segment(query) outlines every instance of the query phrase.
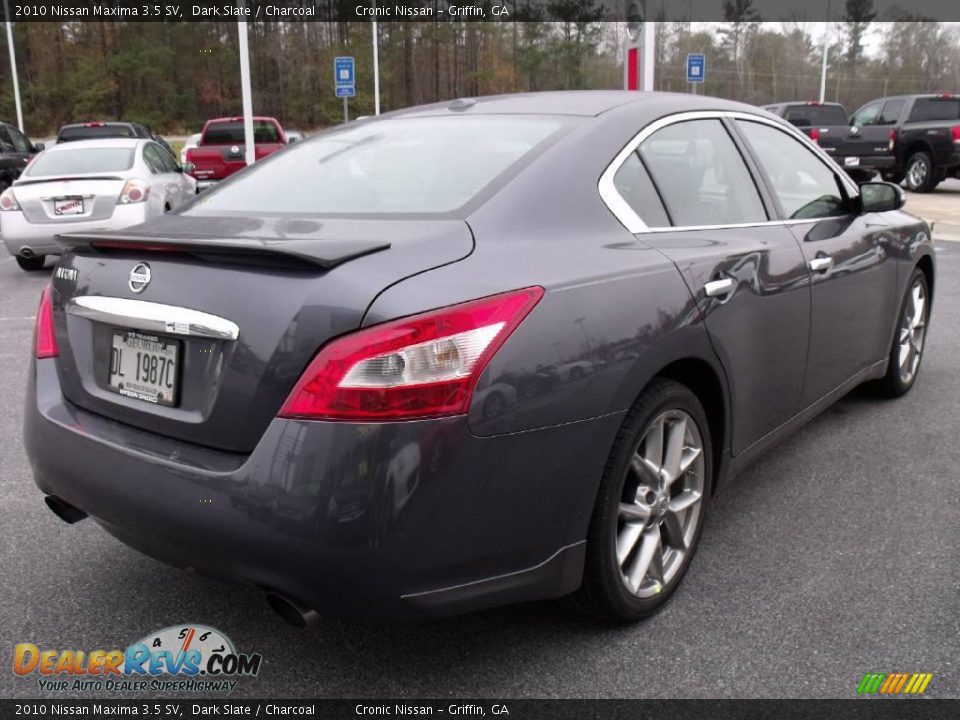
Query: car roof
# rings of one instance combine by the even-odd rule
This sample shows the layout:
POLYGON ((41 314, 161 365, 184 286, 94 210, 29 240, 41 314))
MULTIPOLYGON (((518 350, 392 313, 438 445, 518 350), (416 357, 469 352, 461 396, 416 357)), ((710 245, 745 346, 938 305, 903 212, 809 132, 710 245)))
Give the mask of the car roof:
POLYGON ((51 146, 44 152, 57 152, 69 150, 82 149, 127 148, 132 149, 153 141, 146 138, 96 138, 82 140, 72 141, 68 143, 62 143, 51 146))
MULTIPOLYGON (((467 115, 490 114, 518 114, 597 117, 616 109, 631 106, 645 115, 656 117, 682 110, 733 110, 756 113, 758 108, 752 105, 705 96, 696 96, 686 93, 624 91, 619 90, 579 90, 575 91, 554 91, 466 98, 420 106, 383 114, 379 118, 429 116, 449 112, 467 115)), ((378 118, 369 118, 375 122, 378 118)))

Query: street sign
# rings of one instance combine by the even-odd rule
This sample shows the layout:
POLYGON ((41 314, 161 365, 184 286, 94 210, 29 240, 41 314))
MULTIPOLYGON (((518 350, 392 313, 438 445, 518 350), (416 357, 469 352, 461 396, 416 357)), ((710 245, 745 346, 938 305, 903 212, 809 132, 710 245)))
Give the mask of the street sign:
POLYGON ((335 89, 336 97, 341 97, 346 98, 351 97, 355 97, 356 94, 355 87, 351 86, 340 86, 335 89))
POLYGON ((334 69, 335 83, 336 87, 353 87, 355 84, 355 62, 353 57, 349 56, 341 56, 334 59, 334 69))
POLYGON ((686 67, 687 83, 703 83, 705 80, 705 55, 700 53, 691 53, 687 55, 686 67))

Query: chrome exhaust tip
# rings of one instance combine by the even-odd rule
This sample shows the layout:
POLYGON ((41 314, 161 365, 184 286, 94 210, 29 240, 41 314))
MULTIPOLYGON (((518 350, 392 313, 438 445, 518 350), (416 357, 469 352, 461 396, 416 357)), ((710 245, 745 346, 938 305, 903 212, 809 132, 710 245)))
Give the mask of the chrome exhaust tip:
POLYGON ((24 258, 29 259, 34 257, 35 253, 29 246, 24 246, 18 249, 18 255, 24 258))
POLYGON ((304 629, 316 625, 321 617, 317 611, 308 608, 295 599, 278 591, 269 591, 266 596, 267 601, 270 606, 283 620, 297 628, 304 629))
POLYGON ((87 513, 75 507, 55 496, 47 495, 44 500, 49 509, 62 520, 68 524, 72 524, 84 519, 87 517, 87 513))

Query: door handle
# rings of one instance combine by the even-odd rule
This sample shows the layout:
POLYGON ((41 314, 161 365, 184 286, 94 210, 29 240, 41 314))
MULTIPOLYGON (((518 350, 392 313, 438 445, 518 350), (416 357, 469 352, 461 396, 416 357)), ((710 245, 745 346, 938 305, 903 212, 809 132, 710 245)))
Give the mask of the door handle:
POLYGON ((730 294, 735 287, 736 283, 734 279, 728 277, 708 282, 704 286, 704 291, 708 297, 721 297, 730 294))
POLYGON ((824 272, 832 267, 833 263, 833 258, 829 256, 822 256, 813 258, 809 262, 809 268, 813 271, 820 272, 824 272))

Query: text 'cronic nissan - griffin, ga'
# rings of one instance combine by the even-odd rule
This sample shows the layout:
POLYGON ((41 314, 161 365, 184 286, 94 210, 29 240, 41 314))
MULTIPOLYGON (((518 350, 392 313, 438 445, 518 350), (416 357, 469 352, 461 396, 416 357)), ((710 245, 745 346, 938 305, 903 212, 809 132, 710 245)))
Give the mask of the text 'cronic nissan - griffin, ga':
POLYGON ((37 482, 52 510, 69 523, 89 516, 124 543, 171 564, 259 586, 284 618, 305 625, 320 614, 410 618, 455 614, 502 604, 570 595, 587 612, 620 621, 640 619, 658 609, 679 585, 697 548, 712 495, 759 453, 863 382, 890 398, 907 392, 917 379, 936 278, 929 225, 903 211, 903 191, 882 181, 857 185, 807 137, 777 117, 746 105, 699 96, 598 91, 464 99, 353 122, 282 150, 161 217, 126 230, 61 236, 62 257, 40 305, 26 407, 25 443, 37 482))

